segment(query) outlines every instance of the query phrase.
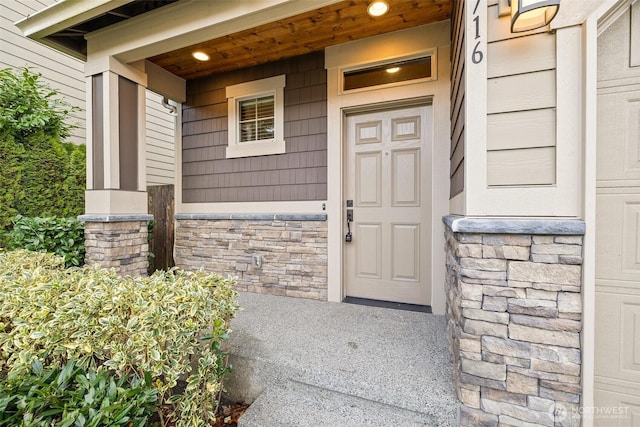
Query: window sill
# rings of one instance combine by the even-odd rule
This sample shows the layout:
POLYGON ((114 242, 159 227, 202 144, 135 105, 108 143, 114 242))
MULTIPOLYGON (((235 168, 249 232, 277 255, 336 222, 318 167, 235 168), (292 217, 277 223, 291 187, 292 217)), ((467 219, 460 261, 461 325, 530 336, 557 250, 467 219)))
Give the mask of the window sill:
POLYGON ((228 146, 226 149, 226 158, 237 158, 268 155, 286 153, 286 148, 285 141, 277 141, 273 142, 266 142, 244 143, 237 145, 228 146))

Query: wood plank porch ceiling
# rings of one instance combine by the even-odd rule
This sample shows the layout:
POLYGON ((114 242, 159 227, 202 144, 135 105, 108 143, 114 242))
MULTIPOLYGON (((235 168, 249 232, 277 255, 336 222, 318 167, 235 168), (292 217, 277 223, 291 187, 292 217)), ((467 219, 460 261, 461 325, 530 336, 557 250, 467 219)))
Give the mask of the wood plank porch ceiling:
POLYGON ((247 67, 321 50, 325 47, 394 31, 449 19, 451 14, 451 0, 386 0, 390 7, 389 12, 382 17, 372 18, 367 13, 368 0, 348 0, 284 19, 276 21, 152 57, 150 61, 187 80, 218 73, 247 67), (196 50, 205 52, 210 55, 210 60, 206 62, 196 61, 191 54, 196 50))

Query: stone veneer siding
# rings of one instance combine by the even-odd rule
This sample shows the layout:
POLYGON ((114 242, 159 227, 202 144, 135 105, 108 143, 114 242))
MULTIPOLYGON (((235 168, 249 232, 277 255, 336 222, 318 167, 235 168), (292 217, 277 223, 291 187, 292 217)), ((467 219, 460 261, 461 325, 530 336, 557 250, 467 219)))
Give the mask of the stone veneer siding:
POLYGON ((153 218, 149 215, 128 217, 104 217, 82 216, 78 218, 85 223, 84 231, 85 237, 85 264, 98 264, 106 268, 115 268, 120 275, 142 276, 147 275, 149 247, 148 242, 148 222, 153 218))
POLYGON ((250 292, 325 300, 327 299, 327 228, 326 215, 176 215, 175 265, 186 270, 203 268, 208 271, 237 277, 237 289, 250 292), (262 265, 259 269, 251 264, 254 255, 262 255, 262 265))
POLYGON ((460 426, 580 426, 579 406, 581 397, 582 261, 582 221, 566 222, 570 228, 556 227, 557 234, 535 234, 536 230, 548 233, 535 225, 535 220, 524 227, 492 227, 490 221, 477 221, 469 227, 446 216, 447 279, 446 283, 448 331, 454 370, 454 382, 460 403, 460 426), (486 230, 490 232, 463 231, 470 230, 486 230), (500 230, 513 231, 501 235, 500 230))

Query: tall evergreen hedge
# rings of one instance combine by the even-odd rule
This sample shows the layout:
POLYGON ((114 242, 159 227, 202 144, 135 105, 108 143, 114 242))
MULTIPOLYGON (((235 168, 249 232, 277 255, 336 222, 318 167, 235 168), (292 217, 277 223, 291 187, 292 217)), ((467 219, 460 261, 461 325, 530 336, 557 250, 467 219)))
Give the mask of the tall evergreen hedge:
POLYGON ((86 157, 84 145, 76 145, 64 142, 74 127, 67 120, 74 107, 58 97, 58 93, 41 80, 41 76, 25 68, 19 71, 8 69, 0 70, 0 246, 4 245, 2 235, 11 227, 13 218, 18 214, 29 217, 44 217, 49 216, 74 217, 83 213, 84 207, 85 172, 86 157))

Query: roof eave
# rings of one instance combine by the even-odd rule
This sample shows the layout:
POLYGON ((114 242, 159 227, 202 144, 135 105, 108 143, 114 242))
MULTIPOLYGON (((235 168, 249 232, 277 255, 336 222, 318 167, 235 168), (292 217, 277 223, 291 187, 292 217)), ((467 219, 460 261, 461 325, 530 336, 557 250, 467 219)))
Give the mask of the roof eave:
POLYGON ((62 30, 72 27, 114 9, 131 2, 133 0, 103 0, 79 1, 63 0, 24 18, 14 24, 23 32, 26 37, 39 41, 50 35, 62 30))

